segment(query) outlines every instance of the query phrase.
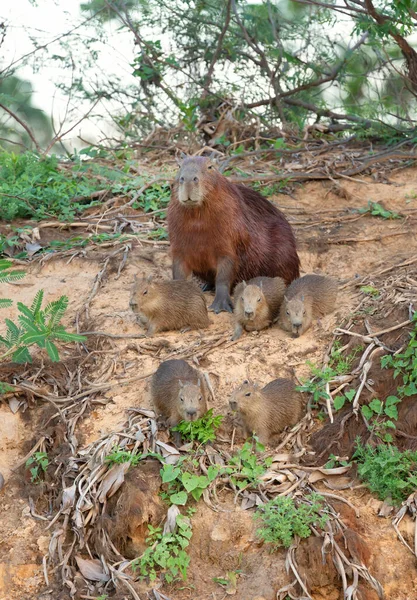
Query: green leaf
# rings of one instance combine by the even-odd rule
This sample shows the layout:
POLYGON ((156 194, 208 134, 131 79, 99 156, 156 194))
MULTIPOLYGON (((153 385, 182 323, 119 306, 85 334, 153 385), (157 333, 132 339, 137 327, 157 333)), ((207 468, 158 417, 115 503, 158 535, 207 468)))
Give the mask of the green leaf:
POLYGON ((382 402, 378 399, 373 399, 368 405, 371 410, 378 415, 382 414, 383 407, 382 402))
POLYGON ((372 417, 374 413, 373 412, 367 405, 365 405, 361 407, 361 409, 362 413, 365 418, 365 419, 369 421, 372 417))
POLYGON ((0 297, 0 308, 6 308, 12 306, 13 302, 12 300, 8 299, 1 299, 0 297))
POLYGON ((195 488, 195 489, 191 491, 191 494, 194 499, 194 500, 198 501, 203 493, 204 490, 201 488, 195 488))
POLYGON ((88 338, 85 336, 79 334, 71 333, 65 331, 56 331, 56 329, 53 333, 54 338, 57 338, 64 341, 69 342, 86 342, 88 338))
POLYGON ((396 424, 389 420, 388 419, 385 423, 384 421, 384 426, 389 428, 396 429, 396 424))
POLYGON ((386 406, 384 410, 384 412, 389 418, 397 420, 398 418, 398 411, 396 406, 392 405, 390 406, 386 406))
POLYGON ((44 291, 41 288, 36 294, 31 306, 30 310, 33 316, 36 317, 40 311, 44 295, 44 291))
POLYGON ((32 361, 30 354, 27 348, 25 347, 21 347, 16 350, 12 356, 12 362, 14 362, 18 364, 31 363, 32 361))
POLYGON ((346 391, 345 394, 346 398, 350 401, 352 401, 356 394, 356 390, 353 389, 353 390, 346 391))
POLYGON ((179 468, 177 468, 172 465, 166 464, 161 470, 162 483, 168 483, 174 480, 179 476, 181 472, 179 468))
POLYGON ((194 475, 187 472, 184 472, 181 477, 181 480, 184 487, 187 492, 190 492, 198 487, 199 487, 199 476, 194 475))
POLYGON ((45 341, 47 337, 47 334, 32 333, 28 333, 24 335, 23 335, 21 339, 22 343, 23 343, 29 346, 30 345, 36 344, 40 346, 41 348, 45 347, 45 341))
POLYGON ((59 362, 59 355, 58 350, 54 343, 46 338, 45 345, 45 347, 48 354, 52 361, 53 362, 59 362))
POLYGON ((401 402, 401 401, 398 397, 394 396, 388 396, 385 401, 385 403, 386 407, 390 406, 395 405, 401 402))
POLYGON ((176 505, 180 505, 182 506, 186 504, 188 497, 186 492, 182 491, 179 492, 174 494, 173 494, 169 497, 171 503, 176 505))
POLYGON ((341 409, 344 405, 346 400, 345 396, 339 396, 341 395, 334 397, 334 409, 337 411, 341 409))

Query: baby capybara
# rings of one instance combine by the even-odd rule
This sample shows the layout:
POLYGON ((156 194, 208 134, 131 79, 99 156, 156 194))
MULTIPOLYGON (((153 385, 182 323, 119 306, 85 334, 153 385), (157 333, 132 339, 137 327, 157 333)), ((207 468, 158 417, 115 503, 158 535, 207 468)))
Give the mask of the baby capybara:
POLYGON ((150 278, 135 279, 131 294, 130 307, 137 315, 140 322, 146 327, 149 335, 162 331, 187 329, 202 329, 210 326, 205 298, 200 288, 193 281, 157 281, 150 278))
POLYGON ((279 277, 274 278, 262 277, 258 277, 246 282, 242 282, 237 285, 234 292, 234 306, 235 328, 232 339, 235 340, 239 338, 244 330, 249 331, 261 330, 267 327, 278 317, 279 311, 286 289, 286 285, 283 279, 279 277))
POLYGON ((246 381, 232 393, 229 402, 231 409, 237 411, 246 437, 254 433, 262 444, 274 444, 274 439, 285 427, 294 425, 301 419, 303 408, 303 395, 295 390, 295 382, 289 379, 279 378, 272 381, 263 388, 255 384, 246 381))
POLYGON ((296 280, 287 288, 280 311, 279 322, 280 326, 285 330, 291 332, 297 337, 303 334, 311 325, 313 320, 331 312, 335 309, 335 305, 338 291, 338 285, 337 281, 329 277, 312 274, 308 274, 296 280))
POLYGON ((173 266, 173 279, 185 279, 194 273, 211 287, 215 286, 215 298, 210 308, 215 312, 232 311, 231 290, 236 283, 259 276, 282 277, 288 284, 299 276, 299 260, 292 228, 283 214, 262 195, 248 187, 231 183, 217 169, 208 157, 186 157, 182 162, 173 186, 167 216, 173 266))
POLYGON ((203 376, 200 372, 190 366, 184 359, 174 359, 162 362, 152 377, 151 384, 151 398, 156 411, 165 420, 168 427, 173 427, 183 420, 194 421, 204 415, 207 410, 207 391, 203 376))

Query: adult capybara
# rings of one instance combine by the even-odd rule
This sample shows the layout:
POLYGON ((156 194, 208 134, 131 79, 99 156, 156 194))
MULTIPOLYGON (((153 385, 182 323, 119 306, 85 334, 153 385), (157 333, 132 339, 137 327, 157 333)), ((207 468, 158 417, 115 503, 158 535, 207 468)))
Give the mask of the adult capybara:
POLYGON ((258 277, 246 282, 242 282, 237 285, 234 292, 234 307, 235 329, 232 339, 235 340, 239 338, 244 330, 249 331, 258 331, 267 327, 278 317, 280 307, 285 293, 286 287, 284 280, 279 277, 274 278, 264 277, 258 277))
POLYGON ((151 392, 152 402, 157 413, 164 418, 169 427, 177 425, 181 420, 194 421, 204 415, 207 410, 207 391, 203 375, 197 370, 193 368, 183 359, 173 359, 162 362, 152 377, 151 384, 151 392))
POLYGON ((311 326, 313 319, 323 316, 331 312, 335 309, 335 305, 338 292, 338 282, 334 279, 329 277, 312 274, 308 274, 294 281, 287 289, 280 309, 279 324, 285 330, 291 332, 297 337, 301 335, 311 326))
POLYGON ((219 172, 208 157, 185 157, 182 162, 178 174, 172 187, 171 199, 168 208, 168 226, 173 264, 173 279, 184 279, 194 273, 211 287, 215 286, 215 298, 210 308, 215 312, 232 311, 231 289, 236 283, 259 276, 282 277, 287 284, 299 276, 299 263, 293 231, 284 215, 259 193, 243 185, 233 184, 219 172))
POLYGON ((238 412, 243 429, 246 436, 255 433, 262 444, 272 444, 278 434, 282 432, 285 427, 295 425, 301 418, 304 404, 302 394, 295 389, 295 383, 291 379, 279 378, 272 381, 262 388, 256 384, 246 381, 232 393, 229 402, 231 409, 238 412))
POLYGON ((205 298, 200 288, 193 281, 161 281, 155 280, 151 277, 141 279, 135 278, 135 282, 132 288, 130 302, 130 307, 137 315, 138 319, 147 329, 149 336, 163 331, 189 329, 202 329, 210 326, 205 298))

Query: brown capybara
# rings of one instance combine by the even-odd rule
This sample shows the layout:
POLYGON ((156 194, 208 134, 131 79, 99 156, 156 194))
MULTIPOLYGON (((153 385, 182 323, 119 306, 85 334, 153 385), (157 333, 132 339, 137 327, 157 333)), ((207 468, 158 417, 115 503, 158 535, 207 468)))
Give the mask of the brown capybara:
POLYGON ((294 382, 290 379, 279 378, 272 381, 263 388, 255 384, 246 381, 232 393, 229 402, 230 408, 237 411, 246 436, 256 434, 260 442, 264 444, 273 443, 275 436, 281 432, 285 427, 294 425, 301 419, 303 407, 303 398, 301 393, 296 391, 294 382))
POLYGON ((151 398, 156 411, 165 420, 168 427, 173 427, 183 420, 194 421, 204 415, 207 410, 207 391, 203 375, 198 371, 190 366, 184 359, 173 359, 162 362, 152 377, 151 384, 151 398))
POLYGON ((280 326, 285 330, 291 332, 297 337, 301 335, 311 326, 313 319, 314 319, 334 311, 338 290, 338 281, 329 277, 312 274, 308 274, 292 282, 286 291, 280 311, 279 322, 280 326))
POLYGON ((198 285, 191 281, 158 281, 148 278, 136 279, 131 292, 130 307, 136 313, 140 322, 146 327, 149 335, 162 331, 205 328, 209 326, 209 321, 206 303, 204 296, 198 285))
POLYGON ((235 340, 239 338, 244 330, 249 331, 258 331, 267 327, 279 316, 279 309, 285 293, 286 287, 285 281, 281 278, 258 277, 246 282, 242 282, 237 285, 234 292, 234 306, 235 328, 232 339, 235 340))
POLYGON ((221 311, 232 311, 231 290, 236 283, 259 276, 282 277, 288 284, 299 276, 299 263, 293 231, 285 216, 261 194, 243 185, 233 184, 219 172, 208 157, 185 157, 173 185, 167 216, 173 266, 173 279, 185 279, 193 273, 207 283, 206 289, 215 287, 215 300, 209 308, 217 313, 221 311))

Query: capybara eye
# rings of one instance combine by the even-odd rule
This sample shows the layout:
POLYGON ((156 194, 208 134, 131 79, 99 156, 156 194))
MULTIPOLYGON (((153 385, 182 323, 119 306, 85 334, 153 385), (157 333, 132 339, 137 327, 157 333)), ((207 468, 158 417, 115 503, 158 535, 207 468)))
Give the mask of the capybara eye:
POLYGON ((202 401, 202 396, 200 396, 199 399, 199 401, 202 401))
POLYGON ((257 302, 260 302, 261 300, 261 298, 258 298, 257 302))
POLYGON ((249 392, 244 395, 247 397, 251 396, 251 392, 249 392))
POLYGON ((193 179, 193 180, 196 184, 198 182, 198 178, 196 175, 193 179))
POLYGON ((148 292, 148 290, 144 290, 143 295, 146 295, 148 292))
POLYGON ((288 310, 287 309, 286 313, 288 316, 290 314, 288 310))
POLYGON ((180 399, 181 402, 184 402, 184 397, 181 396, 180 399))
POLYGON ((212 165, 208 165, 207 168, 207 169, 211 169, 214 167, 212 165))
POLYGON ((304 309, 303 314, 304 315, 306 315, 306 311, 304 309))
POLYGON ((244 384, 248 384, 249 383, 248 380, 246 380, 242 383, 244 384))

